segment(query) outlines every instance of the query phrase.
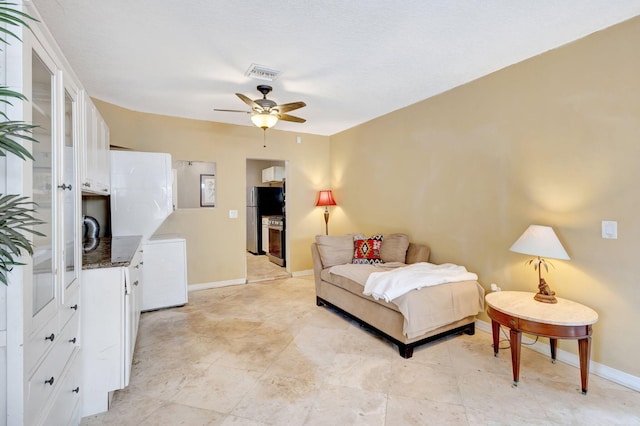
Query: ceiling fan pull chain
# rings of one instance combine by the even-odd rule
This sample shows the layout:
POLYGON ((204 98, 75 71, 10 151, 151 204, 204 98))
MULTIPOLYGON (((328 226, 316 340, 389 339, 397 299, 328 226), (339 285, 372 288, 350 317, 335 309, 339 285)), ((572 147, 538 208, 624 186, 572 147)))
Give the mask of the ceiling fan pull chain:
POLYGON ((266 147, 266 129, 267 128, 263 129, 263 147, 266 147))

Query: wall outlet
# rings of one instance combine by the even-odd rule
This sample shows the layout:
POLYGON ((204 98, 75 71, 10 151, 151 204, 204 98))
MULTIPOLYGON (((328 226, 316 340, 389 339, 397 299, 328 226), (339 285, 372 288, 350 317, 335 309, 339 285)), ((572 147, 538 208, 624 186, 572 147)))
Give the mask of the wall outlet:
POLYGON ((229 218, 233 219, 237 219, 238 217, 238 210, 229 210, 229 218))

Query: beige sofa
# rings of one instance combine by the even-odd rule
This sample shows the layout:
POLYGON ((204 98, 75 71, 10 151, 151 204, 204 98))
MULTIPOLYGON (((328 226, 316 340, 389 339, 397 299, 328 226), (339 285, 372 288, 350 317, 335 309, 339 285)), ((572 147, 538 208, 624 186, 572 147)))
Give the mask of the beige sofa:
MULTIPOLYGON (((315 242, 311 245, 316 291, 316 302, 318 306, 326 306, 334 309, 386 338, 397 345, 401 356, 405 358, 411 358, 414 347, 448 335, 464 333, 471 335, 475 333, 475 314, 463 317, 410 338, 403 332, 405 318, 395 303, 396 299, 390 302, 363 295, 363 284, 331 272, 333 266, 351 263, 353 239, 354 234, 334 237, 324 236, 317 236, 315 242), (348 245, 351 238, 351 247, 348 245)), ((430 250, 427 245, 410 243, 407 236, 403 234, 384 235, 381 252, 383 261, 401 261, 407 264, 429 261, 430 250)), ((478 311, 483 308, 484 289, 475 281, 478 295, 471 294, 467 297, 477 298, 470 303, 479 305, 478 311)), ((423 291, 420 298, 427 293, 423 291)), ((351 265, 357 267, 362 265, 351 265)))

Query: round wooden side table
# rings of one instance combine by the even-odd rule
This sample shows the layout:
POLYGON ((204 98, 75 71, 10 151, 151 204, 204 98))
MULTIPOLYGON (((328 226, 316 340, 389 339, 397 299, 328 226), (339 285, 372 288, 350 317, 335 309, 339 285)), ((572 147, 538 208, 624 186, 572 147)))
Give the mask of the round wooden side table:
POLYGON ((598 315, 593 309, 567 299, 557 298, 558 302, 554 304, 543 303, 534 300, 534 293, 510 291, 499 291, 487 294, 485 298, 487 305, 487 313, 492 321, 492 328, 494 355, 498 356, 500 325, 510 328, 510 343, 514 385, 518 384, 522 332, 549 338, 552 362, 556 360, 557 339, 578 339, 582 393, 587 394, 591 342, 592 326, 598 319, 598 315))

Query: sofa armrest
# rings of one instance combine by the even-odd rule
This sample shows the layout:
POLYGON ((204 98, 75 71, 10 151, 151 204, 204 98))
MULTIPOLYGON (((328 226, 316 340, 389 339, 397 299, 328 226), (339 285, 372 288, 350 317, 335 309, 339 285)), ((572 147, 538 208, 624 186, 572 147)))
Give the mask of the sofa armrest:
POLYGON ((428 262, 430 255, 430 248, 424 244, 410 243, 406 255, 406 259, 405 264, 411 264, 421 262, 428 262))
POLYGON ((317 243, 313 242, 311 245, 311 250, 313 266, 314 275, 316 286, 317 287, 321 281, 321 275, 320 277, 321 272, 324 267, 322 262, 318 248, 317 243))

